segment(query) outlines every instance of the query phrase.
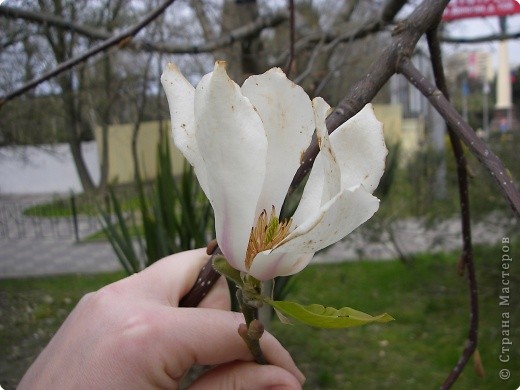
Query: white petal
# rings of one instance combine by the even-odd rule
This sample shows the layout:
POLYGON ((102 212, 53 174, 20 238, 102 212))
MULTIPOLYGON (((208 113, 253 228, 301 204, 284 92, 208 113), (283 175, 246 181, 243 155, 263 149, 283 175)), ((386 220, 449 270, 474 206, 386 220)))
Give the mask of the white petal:
POLYGON ((247 98, 243 97, 238 86, 229 78, 225 70, 225 63, 217 62, 213 72, 203 77, 197 87, 195 94, 196 139, 206 166, 209 194, 215 213, 217 240, 221 249, 232 266, 239 270, 246 271, 244 260, 251 230, 255 222, 255 212, 258 199, 264 180, 267 149, 267 142, 262 123, 254 108, 247 98))
POLYGON ((257 279, 262 281, 272 279, 277 276, 285 276, 294 274, 306 267, 313 257, 314 253, 285 253, 279 252, 265 251, 256 255, 250 268, 248 273, 257 279))
POLYGON ((290 252, 294 251, 303 252, 315 252, 328 246, 340 240, 370 218, 377 210, 379 206, 379 200, 360 186, 349 189, 344 189, 334 198, 322 207, 319 213, 312 215, 302 224, 289 234, 289 235, 278 247, 273 250, 273 254, 280 252, 290 252))
POLYGON ((367 104, 359 113, 336 129, 330 136, 331 143, 336 153, 337 159, 342 175, 342 187, 347 188, 361 184, 368 191, 372 193, 378 185, 380 179, 383 174, 385 165, 385 159, 388 151, 385 146, 382 123, 378 121, 374 114, 373 109, 371 104, 367 104))
POLYGON ((207 183, 206 172, 202 157, 199 150, 195 136, 194 101, 195 89, 184 77, 178 69, 173 63, 169 63, 161 76, 161 81, 166 94, 169 105, 173 138, 175 144, 188 161, 194 168, 201 187, 207 195, 207 183))
POLYGON ((299 165, 301 156, 310 143, 315 126, 313 112, 310 99, 303 89, 288 79, 280 68, 274 68, 261 75, 252 76, 246 80, 242 87, 243 96, 247 96, 256 109, 264 125, 268 142, 267 168, 265 180, 257 209, 258 214, 264 209, 269 211, 273 205, 279 213, 290 184, 299 165))
POLYGON ((320 97, 313 99, 312 103, 314 110, 317 137, 320 148, 320 152, 317 156, 305 187, 298 207, 293 216, 293 223, 298 226, 309 218, 309 217, 318 213, 322 205, 326 203, 340 192, 341 182, 341 173, 329 140, 328 132, 326 127, 325 120, 330 110, 330 106, 320 97))
POLYGON ((377 121, 369 104, 361 112, 330 135, 331 151, 329 149, 326 133, 322 127, 325 109, 323 102, 316 99, 312 102, 315 108, 318 135, 321 134, 320 151, 315 161, 298 208, 293 217, 293 223, 298 227, 277 247, 275 252, 297 250, 301 252, 317 251, 341 239, 371 217, 379 207, 379 200, 371 195, 378 183, 384 169, 384 162, 387 152, 384 142, 381 123, 377 121), (341 176, 341 193, 334 195, 334 190, 338 185, 338 175, 335 165, 339 168, 341 176), (365 183, 369 188, 365 189, 365 183), (333 198, 327 198, 332 194, 333 198))

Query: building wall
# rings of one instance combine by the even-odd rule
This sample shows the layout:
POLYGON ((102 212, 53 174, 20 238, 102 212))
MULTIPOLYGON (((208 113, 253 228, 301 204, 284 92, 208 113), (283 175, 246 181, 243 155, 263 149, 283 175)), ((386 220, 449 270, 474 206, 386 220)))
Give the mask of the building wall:
MULTIPOLYGON (((128 183, 134 181, 134 167, 132 155, 132 142, 133 124, 121 124, 110 126, 108 139, 109 145, 109 164, 108 179, 109 183, 128 183)), ((158 143, 160 139, 160 133, 159 122, 156 121, 152 122, 145 122, 141 124, 137 141, 137 146, 141 178, 148 179, 155 177, 157 165, 156 162, 156 154, 158 143)), ((180 174, 183 168, 184 158, 171 141, 171 137, 167 137, 170 141, 170 148, 172 159, 172 166, 174 174, 180 174)), ((95 129, 95 136, 99 155, 101 160, 102 153, 101 132, 100 127, 95 129)), ((162 123, 166 128, 170 133, 170 124, 168 120, 162 123)))
MULTIPOLYGON (((133 127, 132 123, 109 126, 109 166, 108 179, 109 183, 128 183, 134 181, 134 168, 131 150, 131 144, 133 127)), ((413 154, 419 148, 418 135, 411 134, 416 127, 408 125, 403 132, 403 117, 402 106, 397 104, 379 105, 374 105, 375 113, 379 120, 383 122, 386 141, 389 147, 401 140, 401 148, 403 156, 413 154)), ((143 178, 152 179, 156 172, 156 151, 160 137, 159 122, 144 122, 141 126, 137 142, 140 165, 140 172, 143 178)), ((172 166, 174 174, 180 174, 183 168, 184 158, 173 143, 171 137, 167 137, 170 141, 170 147, 172 158, 172 166)), ((101 129, 96 127, 95 136, 100 157, 102 156, 101 129)), ((162 123, 167 127, 167 131, 170 132, 170 121, 162 123)))

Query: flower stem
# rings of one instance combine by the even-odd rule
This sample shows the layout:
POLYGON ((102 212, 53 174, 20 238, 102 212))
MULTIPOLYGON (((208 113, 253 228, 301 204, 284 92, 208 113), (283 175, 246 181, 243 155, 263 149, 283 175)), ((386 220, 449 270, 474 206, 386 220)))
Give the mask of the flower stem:
POLYGON ((244 297, 243 291, 239 289, 237 292, 237 296, 240 307, 246 321, 246 324, 240 324, 238 330, 239 335, 240 335, 253 355, 255 361, 259 364, 268 364, 262 352, 259 341, 264 331, 264 326, 257 318, 257 307, 250 305, 244 297))

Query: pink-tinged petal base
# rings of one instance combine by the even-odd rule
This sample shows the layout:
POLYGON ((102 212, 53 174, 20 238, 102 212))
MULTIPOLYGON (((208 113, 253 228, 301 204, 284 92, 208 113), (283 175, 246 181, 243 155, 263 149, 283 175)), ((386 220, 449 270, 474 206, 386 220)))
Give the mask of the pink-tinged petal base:
POLYGON ((256 255, 250 268, 248 273, 257 279, 263 281, 273 279, 274 277, 292 275, 300 271, 307 266, 315 253, 293 253, 273 251, 265 251, 256 255))

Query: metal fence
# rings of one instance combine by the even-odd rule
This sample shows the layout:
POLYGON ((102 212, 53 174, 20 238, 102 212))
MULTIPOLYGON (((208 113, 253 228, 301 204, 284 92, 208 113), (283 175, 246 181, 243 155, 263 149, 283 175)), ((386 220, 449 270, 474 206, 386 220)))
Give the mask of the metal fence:
POLYGON ((69 238, 77 241, 100 230, 101 225, 96 212, 96 204, 100 200, 81 198, 82 208, 93 210, 92 212, 79 211, 76 204, 77 202, 76 195, 72 194, 68 196, 56 197, 0 197, 0 239, 49 238, 69 238), (34 216, 30 211, 36 207, 44 207, 44 212, 38 213, 46 216, 34 216), (85 207, 85 203, 91 203, 91 207, 85 207))

